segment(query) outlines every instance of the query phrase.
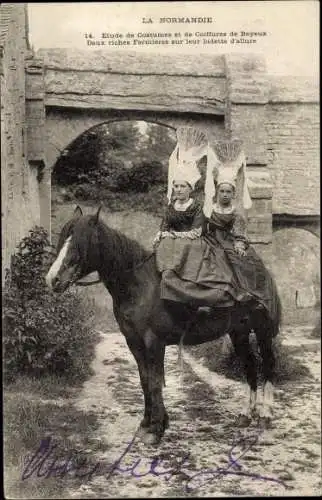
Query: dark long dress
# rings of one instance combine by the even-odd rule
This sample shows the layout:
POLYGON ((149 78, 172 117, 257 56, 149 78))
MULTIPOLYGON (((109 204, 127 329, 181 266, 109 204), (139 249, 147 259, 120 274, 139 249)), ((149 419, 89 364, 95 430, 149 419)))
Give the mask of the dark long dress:
MULTIPOLYGON (((205 233, 203 237, 211 249, 211 260, 217 260, 217 265, 222 265, 222 262, 218 262, 218 257, 223 252, 226 261, 233 274, 232 284, 236 286, 235 291, 234 298, 239 302, 255 301, 266 309, 271 319, 275 318, 278 305, 275 301, 276 299, 276 286, 270 274, 266 268, 262 260, 250 244, 246 234, 246 221, 244 217, 235 210, 229 214, 224 214, 213 211, 210 218, 207 221, 205 233), (236 241, 242 241, 246 249, 246 256, 241 256, 235 251, 234 245, 236 241)), ((212 266, 214 279, 216 279, 216 266, 212 266)))
POLYGON ((177 211, 172 203, 168 208, 161 225, 161 231, 187 231, 198 228, 203 228, 203 236, 195 239, 181 238, 172 239, 168 237, 162 239, 157 250, 157 262, 158 270, 162 273, 161 288, 161 298, 167 300, 188 304, 193 307, 203 306, 220 307, 229 306, 236 302, 243 303, 253 301, 260 303, 266 308, 270 315, 274 315, 275 306, 272 302, 274 284, 262 261, 253 248, 249 246, 246 234, 246 220, 234 210, 228 214, 213 212, 210 219, 205 219, 200 205, 195 200, 185 212, 177 211), (236 240, 243 241, 247 250, 247 256, 239 256, 233 247, 236 240))

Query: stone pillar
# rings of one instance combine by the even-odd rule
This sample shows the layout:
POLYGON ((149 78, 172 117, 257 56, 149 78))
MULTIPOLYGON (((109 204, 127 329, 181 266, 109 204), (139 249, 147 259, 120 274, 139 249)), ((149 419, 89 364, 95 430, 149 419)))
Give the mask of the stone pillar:
POLYGON ((45 146, 46 142, 45 129, 46 120, 44 99, 45 97, 44 74, 44 69, 42 61, 31 57, 26 64, 26 115, 28 127, 28 160, 38 182, 38 190, 40 214, 40 225, 44 227, 50 234, 51 206, 51 177, 49 167, 45 157, 45 146))
POLYGON ((266 108, 268 101, 269 87, 264 59, 256 55, 249 55, 231 54, 225 56, 227 86, 226 87, 226 106, 225 125, 227 136, 233 138, 238 138, 243 141, 247 162, 250 193, 254 203, 248 214, 248 232, 251 242, 264 259, 266 264, 270 267, 272 246, 272 188, 271 175, 267 163, 266 108))

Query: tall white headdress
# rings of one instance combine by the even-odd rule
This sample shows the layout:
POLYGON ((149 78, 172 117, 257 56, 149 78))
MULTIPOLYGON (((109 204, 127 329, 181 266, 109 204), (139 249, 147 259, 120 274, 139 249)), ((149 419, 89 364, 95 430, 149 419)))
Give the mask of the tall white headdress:
POLYGON ((177 144, 169 159, 168 180, 168 188, 167 195, 168 201, 170 204, 174 179, 175 180, 186 180, 193 188, 201 176, 197 164, 200 159, 207 154, 207 136, 201 131, 192 127, 179 127, 176 132, 177 136, 177 144))
POLYGON ((208 218, 211 214, 213 203, 213 199, 216 193, 216 187, 223 183, 228 183, 234 186, 236 195, 236 204, 241 210, 251 208, 252 202, 249 192, 248 187, 246 165, 246 157, 242 147, 242 141, 236 139, 228 141, 208 142, 207 167, 205 186, 204 213, 208 218))

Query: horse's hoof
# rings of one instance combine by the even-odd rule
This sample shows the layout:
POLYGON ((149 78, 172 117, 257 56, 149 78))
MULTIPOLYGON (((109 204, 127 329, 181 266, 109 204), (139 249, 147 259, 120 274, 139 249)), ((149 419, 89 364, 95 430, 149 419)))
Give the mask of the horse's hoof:
POLYGON ((142 440, 145 445, 151 445, 155 446, 159 444, 161 440, 161 436, 159 436, 156 434, 148 432, 145 432, 141 437, 142 440))
POLYGON ((252 419, 256 420, 257 419, 259 418, 259 411, 257 407, 255 406, 256 407, 252 408, 251 413, 252 419))
POLYGON ((140 428, 148 429, 148 428, 150 424, 150 419, 148 417, 144 417, 141 421, 140 424, 140 428))
POLYGON ((251 423, 251 417, 247 415, 240 414, 237 418, 237 422, 236 423, 238 427, 248 427, 251 423))
POLYGON ((269 416, 259 416, 258 419, 258 424, 261 429, 270 429, 272 426, 272 418, 269 416))
POLYGON ((140 438, 141 438, 146 434, 148 433, 148 428, 141 425, 138 428, 137 432, 137 436, 140 438))

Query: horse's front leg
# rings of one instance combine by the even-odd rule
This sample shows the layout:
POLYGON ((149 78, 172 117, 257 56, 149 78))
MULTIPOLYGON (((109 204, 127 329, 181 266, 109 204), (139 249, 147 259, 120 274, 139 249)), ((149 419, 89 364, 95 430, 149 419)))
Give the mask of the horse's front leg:
POLYGON ((140 429, 147 429, 150 427, 151 419, 151 406, 152 408, 151 398, 149 390, 148 377, 148 370, 145 349, 145 345, 142 339, 138 336, 134 338, 126 338, 127 344, 133 355, 137 363, 138 367, 141 384, 144 396, 144 416, 140 424, 140 429))
POLYGON ((162 390, 163 390, 164 378, 164 367, 165 345, 161 343, 155 334, 149 329, 145 334, 144 338, 145 344, 145 352, 147 364, 148 382, 148 398, 151 403, 150 424, 148 428, 146 429, 147 433, 144 439, 146 444, 158 444, 160 441, 169 423, 169 418, 164 405, 162 390))

